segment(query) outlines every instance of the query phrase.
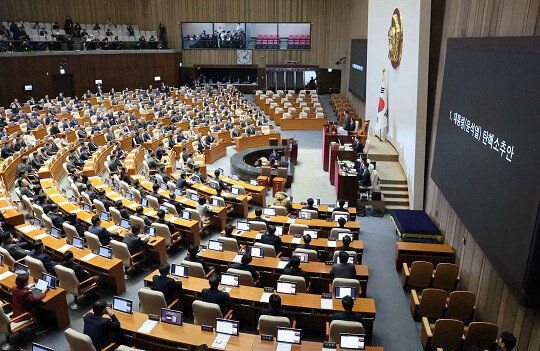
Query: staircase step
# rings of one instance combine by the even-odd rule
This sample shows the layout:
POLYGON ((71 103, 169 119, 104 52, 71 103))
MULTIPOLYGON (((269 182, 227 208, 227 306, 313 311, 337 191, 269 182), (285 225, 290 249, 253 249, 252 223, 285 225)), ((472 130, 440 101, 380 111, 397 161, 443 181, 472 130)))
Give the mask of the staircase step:
POLYGON ((368 153, 368 159, 372 160, 373 161, 393 161, 397 162, 399 160, 399 156, 398 155, 384 154, 368 153))
POLYGON ((382 185, 390 184, 393 185, 405 185, 407 184, 407 180, 402 180, 384 179, 380 179, 381 186, 382 185))
POLYGON ((408 187, 407 184, 387 184, 381 183, 380 185, 381 191, 408 191, 408 187))
POLYGON ((382 194, 384 194, 385 198, 408 198, 409 196, 407 189, 403 190, 391 190, 381 189, 382 194))
POLYGON ((391 197, 389 198, 385 196, 384 201, 385 199, 385 205, 400 205, 407 206, 409 205, 409 201, 408 197, 406 198, 395 198, 391 197))
POLYGON ((390 213, 393 210, 408 210, 411 208, 407 205, 387 205, 385 206, 386 212, 386 213, 390 213))

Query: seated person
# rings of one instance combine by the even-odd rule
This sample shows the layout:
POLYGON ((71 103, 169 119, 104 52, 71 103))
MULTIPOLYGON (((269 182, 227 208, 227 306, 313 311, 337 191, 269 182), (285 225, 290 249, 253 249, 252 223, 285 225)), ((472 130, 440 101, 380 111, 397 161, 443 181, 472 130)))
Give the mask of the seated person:
POLYGON ((139 224, 135 224, 131 226, 131 231, 125 234, 123 241, 127 246, 130 254, 132 256, 144 250, 146 245, 150 239, 147 237, 143 239, 138 235, 141 233, 141 228, 139 224))
MULTIPOLYGON (((497 341, 497 344, 494 350, 497 351, 508 351, 513 350, 517 343, 516 337, 510 332, 506 331, 502 333, 497 341)), ((475 350, 481 351, 483 351, 479 349, 471 349, 471 351, 477 351, 475 350)))
POLYGON ((348 210, 349 209, 345 208, 346 201, 341 199, 339 200, 338 201, 338 206, 334 208, 332 212, 337 211, 344 212, 348 212, 348 210))
POLYGON ((238 240, 232 235, 233 231, 234 233, 235 227, 230 224, 228 224, 225 226, 224 233, 224 237, 231 238, 235 239, 237 242, 238 244, 238 240))
POLYGON ((318 214, 318 210, 315 206, 314 208, 314 199, 312 198, 308 198, 307 201, 307 205, 302 207, 302 209, 312 210, 317 211, 318 214))
POLYGON ((309 278, 307 272, 300 268, 300 258, 297 256, 291 256, 289 261, 285 267, 282 274, 294 276, 298 276, 304 278, 304 279, 307 285, 308 279, 309 278))
POLYGON ((160 208, 157 212, 157 215, 158 219, 154 222, 156 223, 163 224, 167 226, 171 235, 174 234, 175 230, 174 226, 170 221, 166 220, 165 219, 165 211, 161 209, 160 208))
POLYGON ((123 204, 122 200, 117 200, 114 205, 115 209, 119 211, 121 218, 129 220, 130 214, 123 204))
POLYGON ((107 229, 101 226, 101 219, 97 215, 92 217, 91 222, 92 224, 88 229, 89 232, 98 236, 101 245, 108 245, 113 237, 117 236, 119 234, 109 232, 107 229))
POLYGON ((262 217, 263 211, 261 208, 256 208, 254 211, 255 215, 256 216, 252 218, 248 218, 248 221, 257 221, 265 223, 268 227, 269 224, 267 220, 262 217))
POLYGON ((208 209, 206 203, 206 199, 204 196, 200 196, 198 200, 198 202, 196 206, 196 210, 199 214, 200 217, 202 221, 204 221, 208 214, 208 209))
POLYGON ((282 305, 281 304, 281 300, 280 296, 274 293, 269 298, 269 307, 271 308, 264 309, 261 311, 261 315, 266 315, 278 317, 286 317, 290 319, 291 319, 289 315, 284 311, 281 309, 282 305))
POLYGON ((338 227, 336 228, 345 228, 345 226, 347 222, 346 218, 340 217, 337 222, 338 223, 338 227))
POLYGON ((83 319, 84 325, 83 333, 87 335, 91 338, 93 346, 95 347, 97 351, 103 350, 106 347, 112 342, 109 336, 109 333, 120 331, 120 323, 112 309, 108 307, 105 301, 97 301, 94 305, 92 311, 86 314, 83 319), (107 314, 110 318, 104 318, 103 314, 107 314))
POLYGON ((9 232, 4 232, 2 235, 2 242, 1 246, 8 251, 8 252, 15 260, 19 260, 25 257, 28 253, 28 251, 24 249, 19 246, 17 241, 13 238, 13 235, 9 232))
POLYGON ((63 255, 63 261, 59 264, 65 267, 73 270, 78 281, 81 283, 93 277, 93 280, 87 282, 82 286, 89 286, 95 282, 99 281, 100 277, 99 275, 93 276, 87 271, 79 264, 75 262, 73 252, 67 250, 63 255))
POLYGON ((353 312, 352 310, 354 306, 354 299, 350 296, 346 296, 342 298, 342 305, 345 311, 340 311, 333 314, 332 320, 338 320, 354 322, 364 323, 361 313, 357 312, 353 312))
POLYGON ((18 274, 15 280, 15 285, 11 289, 13 313, 10 318, 15 318, 27 312, 37 318, 38 318, 40 326, 38 332, 43 332, 47 330, 47 322, 44 317, 37 308, 37 307, 45 297, 48 290, 47 286, 40 295, 34 296, 30 290, 29 283, 29 278, 28 274, 18 274))
POLYGON ((152 222, 150 220, 145 214, 144 216, 144 208, 143 206, 139 206, 136 208, 136 212, 134 215, 137 217, 141 218, 146 226, 150 226, 152 222))
POLYGON ((262 235, 260 241, 261 243, 271 245, 273 246, 276 252, 276 255, 280 250, 282 245, 282 241, 280 237, 276 235, 275 236, 276 228, 276 227, 272 225, 268 225, 267 229, 267 233, 262 235))
POLYGON ((270 205, 273 206, 280 206, 285 207, 289 213, 292 209, 292 205, 286 193, 282 191, 278 191, 275 195, 273 200, 270 205))
POLYGON ((175 297, 179 296, 182 289, 182 282, 178 280, 172 278, 167 275, 170 273, 170 267, 169 263, 163 263, 159 268, 159 275, 153 276, 152 281, 152 290, 158 291, 162 292, 165 298, 167 305, 173 302, 175 297))
POLYGON ((209 277, 209 282, 210 288, 206 288, 202 290, 202 300, 205 302, 218 304, 224 317, 228 313, 231 300, 229 293, 219 290, 218 287, 220 283, 220 278, 219 274, 214 273, 209 277))
POLYGON ((373 184, 371 184, 371 179, 370 172, 366 163, 361 163, 361 170, 358 174, 359 182, 362 187, 369 187, 373 184))
POLYGON ((45 246, 40 238, 34 243, 34 248, 29 254, 29 256, 38 260, 41 261, 48 274, 56 275, 54 267, 57 264, 51 259, 50 255, 44 252, 45 246))
POLYGON ((240 263, 234 263, 230 265, 230 268, 244 270, 250 272, 251 275, 254 281, 258 280, 260 275, 258 271, 252 266, 250 264, 252 260, 252 259, 251 255, 247 252, 243 254, 243 255, 240 263))
POLYGON ((188 249, 188 253, 184 259, 185 260, 191 262, 195 262, 200 263, 202 264, 205 275, 209 273, 211 269, 211 268, 207 266, 207 265, 203 259, 197 256, 197 254, 199 250, 199 246, 195 244, 191 244, 188 249))
POLYGON ((175 192, 170 192, 169 194, 169 198, 168 203, 174 206, 176 210, 179 215, 184 211, 184 207, 183 206, 180 202, 176 201, 176 196, 175 192))
POLYGON ((337 278, 356 279, 356 269, 353 263, 348 263, 349 255, 346 251, 340 251, 338 255, 338 262, 333 265, 329 275, 333 278, 331 279, 337 278))
POLYGON ((303 240, 304 244, 301 244, 296 247, 299 248, 313 250, 317 251, 317 247, 312 245, 310 245, 311 240, 311 235, 307 234, 304 234, 302 238, 303 238, 303 240))
POLYGON ((342 246, 339 247, 334 250, 337 251, 356 251, 350 247, 351 241, 351 240, 350 236, 344 236, 342 242, 342 246))
POLYGON ((156 198, 159 204, 161 204, 163 203, 163 199, 162 195, 159 194, 160 185, 159 185, 156 183, 154 183, 152 187, 153 191, 148 195, 150 195, 156 198))

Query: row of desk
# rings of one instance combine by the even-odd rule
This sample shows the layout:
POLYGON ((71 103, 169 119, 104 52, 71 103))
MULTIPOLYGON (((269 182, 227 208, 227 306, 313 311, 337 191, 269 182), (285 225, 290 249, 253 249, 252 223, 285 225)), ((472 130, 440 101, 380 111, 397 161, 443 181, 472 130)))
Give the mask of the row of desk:
POLYGON ((281 137, 280 133, 271 133, 269 134, 263 134, 253 135, 246 137, 240 137, 234 138, 235 143, 236 147, 236 151, 240 151, 248 148, 252 148, 262 146, 268 146, 274 144, 276 146, 280 145, 281 137))

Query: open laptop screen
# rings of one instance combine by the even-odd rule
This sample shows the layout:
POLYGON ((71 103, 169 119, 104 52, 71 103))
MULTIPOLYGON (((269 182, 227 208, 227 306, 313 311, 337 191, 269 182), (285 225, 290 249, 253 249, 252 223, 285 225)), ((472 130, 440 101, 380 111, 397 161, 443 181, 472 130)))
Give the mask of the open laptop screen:
POLYGON ((365 350, 365 335, 361 334, 351 334, 344 333, 340 334, 340 344, 339 342, 340 349, 351 350, 365 350))
POLYGON ((180 326, 181 324, 182 326, 182 315, 183 315, 181 311, 172 310, 170 309, 162 308, 161 311, 161 322, 180 326))
POLYGON ((282 327, 278 327, 277 330, 276 340, 278 343, 297 344, 301 344, 301 329, 286 328, 282 327))
POLYGON ((113 309, 121 312, 131 314, 132 310, 133 302, 130 300, 115 296, 113 299, 113 309))
POLYGON ((226 319, 216 319, 216 333, 231 335, 237 336, 238 334, 238 323, 239 322, 226 319))
POLYGON ((171 274, 174 276, 185 278, 188 276, 188 267, 183 265, 173 264, 172 263, 171 270, 171 274))

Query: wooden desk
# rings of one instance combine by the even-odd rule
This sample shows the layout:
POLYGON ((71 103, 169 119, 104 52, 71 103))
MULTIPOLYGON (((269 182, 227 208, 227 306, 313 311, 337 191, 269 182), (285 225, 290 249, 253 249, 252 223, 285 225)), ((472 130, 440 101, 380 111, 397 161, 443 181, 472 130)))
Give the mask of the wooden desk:
MULTIPOLYGON (((326 131, 326 127, 322 127, 323 138, 323 148, 322 152, 323 170, 327 172, 331 170, 329 163, 329 151, 331 142, 336 142, 339 140, 343 143, 350 143, 355 135, 354 131, 352 135, 339 135, 331 133, 326 131)), ((367 135, 360 135, 361 139, 362 139, 363 145, 366 145, 367 135)))
MULTIPOLYGON (((327 265, 323 262, 310 262, 305 264, 303 263, 299 266, 307 273, 310 278, 312 292, 317 293, 328 293, 329 284, 332 282, 330 275, 331 266, 327 265)), ((257 268, 261 275, 260 280, 262 286, 274 286, 280 275, 283 274, 283 269, 277 267, 282 262, 279 258, 273 257, 265 257, 263 258, 253 258, 251 265, 257 268)), ((232 251, 226 251, 220 252, 206 249, 200 252, 199 256, 212 265, 219 267, 225 272, 231 263, 235 263, 235 259, 239 262, 240 255, 232 251)), ((356 273, 364 294, 366 290, 369 277, 368 265, 355 265, 356 273)))
MULTIPOLYGON (((228 192, 222 191, 221 195, 225 200, 226 203, 232 205, 234 209, 234 212, 245 218, 248 213, 248 200, 247 196, 243 195, 239 195, 235 196, 228 192)), ((201 183, 192 184, 192 188, 205 197, 209 197, 213 195, 217 195, 217 191, 201 183)))
POLYGON ((224 142, 218 142, 209 149, 204 149, 205 161, 206 164, 211 164, 223 157, 226 156, 227 152, 226 150, 227 144, 224 142))
POLYGON ((126 157, 124 161, 124 165, 126 168, 127 172, 129 175, 133 175, 137 174, 141 167, 144 160, 144 152, 145 148, 139 147, 130 151, 126 157))
MULTIPOLYGON (((317 208, 318 214, 319 219, 327 218, 331 218, 331 217, 334 207, 332 207, 332 208, 327 205, 322 205, 317 208)), ((292 204, 292 212, 296 215, 299 213, 297 212, 303 209, 303 207, 308 204, 306 204, 296 202, 292 204)), ((356 212, 357 214, 356 208, 351 206, 347 208, 348 212, 349 212, 351 221, 354 221, 356 218, 356 212)))
MULTIPOLYGON (((102 281, 115 289, 116 294, 123 294, 126 290, 126 285, 124 271, 124 267, 122 261, 116 258, 107 259, 98 255, 88 260, 81 260, 85 256, 93 252, 87 248, 79 249, 70 246, 69 251, 73 252, 75 260, 85 269, 94 275, 98 275, 102 277, 102 281)), ((45 246, 47 251, 57 260, 61 260, 64 252, 63 248, 67 243, 64 238, 56 239, 49 235, 41 239, 45 246)), ((26 239, 32 242, 36 241, 35 237, 44 234, 46 230, 35 228, 27 224, 16 226, 17 233, 26 239)))
MULTIPOLYGON (((277 343, 274 341, 264 341, 257 337, 254 341, 251 351, 275 351, 277 347, 277 343)), ((323 343, 312 342, 308 341, 302 341, 301 345, 294 345, 291 347, 291 351, 319 351, 323 350, 323 343)), ((383 347, 366 346, 364 351, 384 351, 383 347)), ((337 344, 337 351, 346 350, 341 348, 337 344)))
POLYGON ((352 174, 340 172, 340 165, 341 161, 337 159, 334 166, 334 176, 336 195, 338 199, 342 199, 348 202, 349 206, 356 207, 358 199, 358 178, 356 174, 352 174))
MULTIPOLYGON (((324 253, 319 260, 323 262, 326 261, 333 260, 333 254, 336 248, 336 247, 328 245, 330 241, 326 238, 319 238, 315 239, 312 239, 310 245, 315 246, 318 252, 324 253)), ((296 249, 297 245, 303 244, 303 240, 300 238, 294 238, 294 236, 285 234, 281 236, 282 243, 286 246, 286 249, 281 251, 285 254, 289 254, 296 249)), ((254 231, 249 231, 239 234, 235 231, 233 234, 236 239, 241 243, 251 245, 259 240, 257 238, 260 233, 261 232, 253 230, 254 231)), ((355 240, 351 242, 350 246, 357 254, 357 260, 359 264, 361 264, 364 247, 362 240, 355 240)), ((342 246, 342 242, 335 240, 337 241, 333 241, 338 247, 342 246)))
POLYGON ((69 148, 63 148, 58 151, 53 157, 54 158, 49 159, 47 163, 40 167, 37 173, 39 178, 43 179, 48 178, 52 178, 59 182, 62 176, 65 172, 63 168, 63 164, 69 154, 69 148))
MULTIPOLYGON (((338 145, 330 145, 329 154, 329 170, 335 170, 335 164, 337 159, 343 160, 354 161, 355 155, 355 151, 351 149, 346 150, 338 145)), ((329 172, 330 183, 334 186, 335 180, 335 172, 329 172)))
MULTIPOLYGON (((89 213, 84 211, 77 205, 70 202, 68 198, 62 195, 57 189, 51 179, 41 180, 41 184, 45 191, 45 193, 53 203, 57 204, 62 211, 67 214, 76 212, 77 218, 88 225, 91 225, 91 218, 96 214, 93 212, 89 213)), ((157 237, 157 238, 150 240, 147 245, 150 250, 152 258, 155 262, 163 263, 167 262, 166 248, 165 241, 162 237, 157 237)), ((125 229, 115 225, 113 221, 102 221, 102 226, 112 232, 118 232, 120 241, 125 235, 127 231, 125 229)))
POLYGON ((431 244, 425 243, 403 242, 396 242, 396 252, 395 256, 396 260, 396 269, 400 271, 404 262, 410 265, 415 261, 425 261, 432 262, 435 266, 439 263, 455 263, 455 251, 449 244, 431 244))
POLYGON ((12 188, 15 183, 16 177, 16 172, 17 166, 21 163, 22 157, 29 155, 44 145, 44 142, 38 142, 37 146, 27 148, 22 152, 15 156, 11 156, 6 159, 0 161, 0 177, 2 177, 5 185, 8 190, 12 188))
POLYGON ((0 181, 0 211, 2 215, 7 223, 12 225, 16 225, 24 223, 24 214, 19 208, 17 204, 13 202, 10 195, 6 189, 3 181, 0 181))
POLYGON ((270 134, 266 134, 254 135, 247 137, 242 137, 234 138, 235 143, 236 147, 236 151, 240 151, 245 149, 250 148, 261 146, 270 146, 270 139, 277 139, 278 145, 280 144, 281 137, 279 133, 272 133, 270 134))
MULTIPOLYGON (((66 291, 58 286, 56 289, 52 289, 47 292, 39 307, 54 315, 54 320, 53 325, 56 330, 62 330, 70 325, 70 320, 66 297, 66 291)), ((13 273, 0 281, 0 292, 5 299, 12 302, 11 294, 11 290, 15 285, 16 274, 13 273)), ((9 270, 6 264, 0 267, 0 274, 10 271, 9 270)), ((30 277, 31 281, 34 279, 30 277)))
POLYGON ((257 185, 252 185, 247 182, 239 180, 235 180, 225 175, 220 175, 219 178, 229 185, 236 185, 244 187, 247 193, 251 195, 252 199, 250 200, 259 204, 264 207, 266 206, 266 197, 267 191, 266 187, 257 185))
MULTIPOLYGON (((321 229, 321 237, 327 237, 332 228, 337 228, 337 222, 324 220, 325 219, 312 219, 308 220, 302 219, 294 219, 287 216, 272 216, 265 219, 271 224, 284 226, 284 230, 288 230, 290 224, 304 224, 308 226, 312 229, 321 229)), ((360 230, 360 223, 356 221, 349 221, 345 224, 345 228, 350 229, 354 233, 358 233, 360 230)), ((252 212, 246 217, 250 218, 254 218, 256 213, 252 212)))
POLYGON ((320 130, 323 126, 328 124, 328 119, 324 118, 281 118, 281 130, 320 130))

